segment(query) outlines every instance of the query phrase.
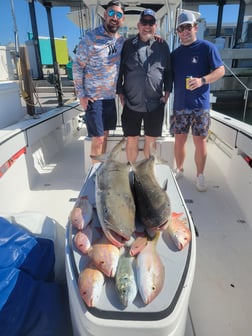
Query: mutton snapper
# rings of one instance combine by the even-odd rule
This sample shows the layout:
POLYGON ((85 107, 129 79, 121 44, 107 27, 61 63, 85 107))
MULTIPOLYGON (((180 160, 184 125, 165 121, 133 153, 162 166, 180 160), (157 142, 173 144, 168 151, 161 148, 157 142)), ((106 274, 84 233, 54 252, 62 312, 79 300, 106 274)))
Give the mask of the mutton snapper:
POLYGON ((135 198, 136 208, 137 215, 142 224, 143 224, 149 229, 154 231, 163 230, 167 228, 170 215, 171 211, 170 206, 170 200, 168 196, 166 191, 167 187, 167 181, 165 181, 163 188, 161 188, 155 176, 154 169, 154 165, 155 157, 151 154, 150 157, 139 162, 133 165, 134 179, 134 194, 135 198))
POLYGON ((87 196, 82 196, 72 210, 70 214, 70 221, 73 226, 74 227, 79 230, 83 230, 92 220, 93 214, 93 208, 89 201, 87 196))
POLYGON ((103 235, 103 236, 93 243, 87 253, 90 258, 95 266, 108 277, 114 277, 116 272, 117 267, 119 258, 120 255, 119 250, 116 246, 109 241, 105 235, 103 235))
MULTIPOLYGON (((135 205, 129 181, 129 168, 128 164, 115 160, 120 151, 125 140, 124 137, 112 150, 105 159, 105 160, 98 169, 96 173, 96 207, 99 220, 105 235, 115 246, 122 247, 126 241, 130 240, 132 234, 135 230, 135 205)), ((99 156, 94 158, 99 159, 99 156)))
POLYGON ((82 230, 78 231, 74 237, 74 241, 75 245, 80 252, 84 254, 87 254, 91 246, 93 237, 93 231, 90 225, 88 225, 82 230))
POLYGON ((98 304, 101 294, 104 282, 105 282, 105 278, 102 272, 96 268, 97 267, 91 263, 93 262, 90 262, 80 273, 79 275, 78 282, 79 291, 82 298, 89 308, 90 307, 94 307, 98 304))
POLYGON ((156 247, 160 232, 157 232, 155 236, 152 240, 148 240, 147 244, 141 252, 137 255, 136 260, 136 265, 137 283, 140 294, 142 299, 145 304, 148 304, 154 300, 162 290, 165 278, 165 269, 160 257, 157 252, 156 247))
POLYGON ((186 217, 184 213, 180 213, 172 212, 170 220, 170 223, 168 227, 168 232, 170 235, 173 241, 179 250, 181 250, 187 246, 190 243, 191 239, 191 232, 190 230, 187 226, 187 221, 186 217), (181 216, 185 216, 182 219, 181 216))

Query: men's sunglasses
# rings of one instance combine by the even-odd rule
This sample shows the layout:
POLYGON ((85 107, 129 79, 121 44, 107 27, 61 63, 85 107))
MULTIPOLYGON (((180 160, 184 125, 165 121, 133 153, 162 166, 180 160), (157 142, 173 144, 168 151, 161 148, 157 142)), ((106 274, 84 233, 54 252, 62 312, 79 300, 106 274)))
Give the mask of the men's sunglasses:
POLYGON ((144 19, 140 21, 143 26, 148 26, 146 25, 153 26, 154 26, 156 22, 154 21, 156 20, 144 20, 144 19))
POLYGON ((193 27, 191 24, 187 24, 183 25, 180 25, 177 29, 177 31, 181 33, 182 32, 185 30, 191 31, 193 27))
POLYGON ((108 11, 108 16, 110 17, 114 17, 115 14, 117 18, 117 19, 121 19, 123 15, 123 13, 121 12, 116 12, 115 10, 111 9, 108 11))

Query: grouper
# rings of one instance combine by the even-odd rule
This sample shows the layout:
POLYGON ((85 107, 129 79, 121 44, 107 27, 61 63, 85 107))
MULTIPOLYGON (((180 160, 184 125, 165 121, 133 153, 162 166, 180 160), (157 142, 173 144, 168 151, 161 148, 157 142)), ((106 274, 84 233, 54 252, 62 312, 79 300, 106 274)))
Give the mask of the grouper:
MULTIPOLYGON (((95 194, 97 214, 102 228, 105 235, 114 245, 120 248, 131 238, 132 234, 135 230, 135 204, 130 185, 129 176, 129 165, 125 162, 121 162, 116 159, 122 148, 123 143, 125 142, 125 138, 122 139, 105 158, 104 161, 97 170, 96 175, 96 190, 95 194)), ((99 159, 99 156, 94 158, 99 159)))
POLYGON ((150 155, 150 158, 140 161, 133 165, 134 177, 134 192, 137 216, 141 223, 146 226, 146 228, 153 231, 153 232, 166 229, 169 223, 170 213, 171 213, 170 200, 166 191, 167 187, 167 179, 165 182, 163 187, 160 186, 156 178, 154 169, 155 157, 154 155, 150 155))

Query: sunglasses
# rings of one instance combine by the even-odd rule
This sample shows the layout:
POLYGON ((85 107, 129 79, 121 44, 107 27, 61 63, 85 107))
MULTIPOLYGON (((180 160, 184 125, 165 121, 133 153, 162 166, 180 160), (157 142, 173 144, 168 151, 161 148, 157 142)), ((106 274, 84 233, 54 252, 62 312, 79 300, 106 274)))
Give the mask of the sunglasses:
POLYGON ((140 21, 143 26, 148 26, 146 25, 153 26, 154 26, 156 22, 154 21, 156 20, 144 20, 144 19, 140 21))
POLYGON ((191 31, 193 27, 194 26, 190 24, 186 24, 184 25, 180 25, 177 29, 178 32, 180 33, 184 31, 185 30, 191 31))
POLYGON ((121 12, 116 12, 115 10, 111 9, 108 11, 108 16, 110 17, 114 17, 115 14, 117 18, 117 19, 121 19, 123 15, 123 13, 121 12))

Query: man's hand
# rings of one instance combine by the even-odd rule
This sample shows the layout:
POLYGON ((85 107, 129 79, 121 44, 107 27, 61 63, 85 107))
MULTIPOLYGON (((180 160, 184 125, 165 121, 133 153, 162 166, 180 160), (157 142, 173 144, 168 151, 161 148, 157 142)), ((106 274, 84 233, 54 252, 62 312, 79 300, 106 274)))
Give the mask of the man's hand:
POLYGON ((124 100, 124 94, 119 94, 119 98, 122 106, 124 106, 125 101, 124 100))
POLYGON ((80 100, 80 104, 83 108, 85 112, 86 111, 88 104, 89 101, 93 102, 97 99, 93 98, 87 97, 81 97, 80 100))
POLYGON ((159 43, 163 43, 164 39, 160 36, 158 35, 154 35, 154 39, 158 41, 159 43))

